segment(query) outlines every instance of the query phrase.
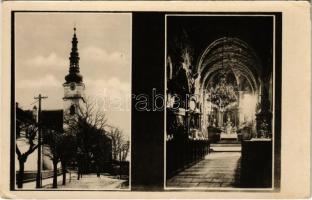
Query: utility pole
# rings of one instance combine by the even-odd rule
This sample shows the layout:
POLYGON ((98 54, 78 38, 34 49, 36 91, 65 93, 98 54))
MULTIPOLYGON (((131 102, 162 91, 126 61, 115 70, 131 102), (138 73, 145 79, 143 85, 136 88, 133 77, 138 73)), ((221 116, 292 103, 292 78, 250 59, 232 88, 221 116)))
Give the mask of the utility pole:
POLYGON ((38 152, 37 169, 36 184, 36 188, 41 188, 42 186, 42 182, 41 184, 42 179, 41 174, 41 155, 42 141, 41 118, 41 100, 49 97, 42 96, 40 93, 38 97, 34 97, 34 99, 38 99, 39 104, 38 113, 38 152))

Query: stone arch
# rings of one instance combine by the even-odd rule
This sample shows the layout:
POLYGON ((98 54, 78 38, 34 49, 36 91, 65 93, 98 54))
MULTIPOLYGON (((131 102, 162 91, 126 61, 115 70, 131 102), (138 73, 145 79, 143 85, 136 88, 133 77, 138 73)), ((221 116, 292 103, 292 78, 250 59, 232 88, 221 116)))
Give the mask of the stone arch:
POLYGON ((262 71, 261 63, 258 57, 253 49, 245 42, 240 39, 236 38, 224 37, 216 40, 207 47, 199 58, 196 65, 195 69, 199 75, 197 82, 197 87, 202 93, 206 88, 208 83, 214 75, 222 70, 226 70, 234 74, 238 82, 239 77, 243 77, 247 80, 251 87, 254 93, 258 92, 260 88, 262 71))
MULTIPOLYGON (((196 84, 196 93, 203 97, 204 100, 209 92, 209 88, 215 81, 220 74, 232 75, 232 82, 235 87, 235 92, 238 96, 237 109, 241 109, 240 100, 240 95, 243 90, 253 95, 251 96, 259 97, 262 88, 261 87, 263 81, 261 78, 263 74, 263 67, 256 53, 251 46, 241 39, 229 37, 224 37, 216 40, 209 45, 207 47, 199 57, 195 69, 198 76, 195 82, 196 84)), ((202 108, 203 112, 202 125, 202 131, 205 131, 208 122, 206 116, 205 105, 205 99, 202 108)), ((256 105, 252 105, 254 106, 256 111, 256 105)))

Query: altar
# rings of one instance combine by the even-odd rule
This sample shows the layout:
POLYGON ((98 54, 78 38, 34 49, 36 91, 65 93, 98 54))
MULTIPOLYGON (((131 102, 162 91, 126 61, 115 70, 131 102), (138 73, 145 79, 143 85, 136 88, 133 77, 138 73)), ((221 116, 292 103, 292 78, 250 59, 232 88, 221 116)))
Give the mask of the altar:
POLYGON ((238 139, 237 134, 238 133, 233 133, 229 134, 227 133, 221 132, 220 137, 221 141, 223 139, 238 139))
POLYGON ((228 116, 226 124, 222 129, 222 131, 220 135, 220 139, 235 139, 239 138, 237 136, 237 130, 235 126, 233 126, 233 124, 228 116))

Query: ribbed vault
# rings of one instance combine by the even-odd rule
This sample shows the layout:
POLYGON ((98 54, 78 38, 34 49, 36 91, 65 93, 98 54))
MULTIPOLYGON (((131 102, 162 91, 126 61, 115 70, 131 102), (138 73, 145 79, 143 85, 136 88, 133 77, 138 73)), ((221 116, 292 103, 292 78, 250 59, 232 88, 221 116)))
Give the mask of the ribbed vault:
POLYGON ((209 82, 213 79, 216 74, 225 73, 233 73, 236 79, 238 86, 240 80, 246 80, 249 84, 253 92, 258 91, 260 84, 261 80, 260 79, 262 71, 261 64, 256 54, 252 48, 245 42, 237 38, 225 37, 218 39, 208 46, 200 57, 196 69, 199 75, 199 84, 201 91, 207 89, 209 82))

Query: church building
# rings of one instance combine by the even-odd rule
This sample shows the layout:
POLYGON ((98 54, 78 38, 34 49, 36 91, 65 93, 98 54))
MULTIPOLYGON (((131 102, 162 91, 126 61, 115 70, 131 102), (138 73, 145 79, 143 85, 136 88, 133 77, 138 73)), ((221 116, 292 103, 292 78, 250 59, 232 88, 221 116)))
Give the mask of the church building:
POLYGON ((80 75, 79 61, 78 44, 78 40, 76 34, 76 28, 74 28, 74 34, 72 40, 72 46, 70 55, 69 59, 70 61, 69 72, 65 77, 65 81, 67 81, 63 84, 64 90, 64 98, 63 96, 64 104, 64 115, 73 115, 80 111, 78 110, 82 108, 83 108, 83 104, 85 103, 85 85, 83 82, 83 78, 81 74, 80 75))

